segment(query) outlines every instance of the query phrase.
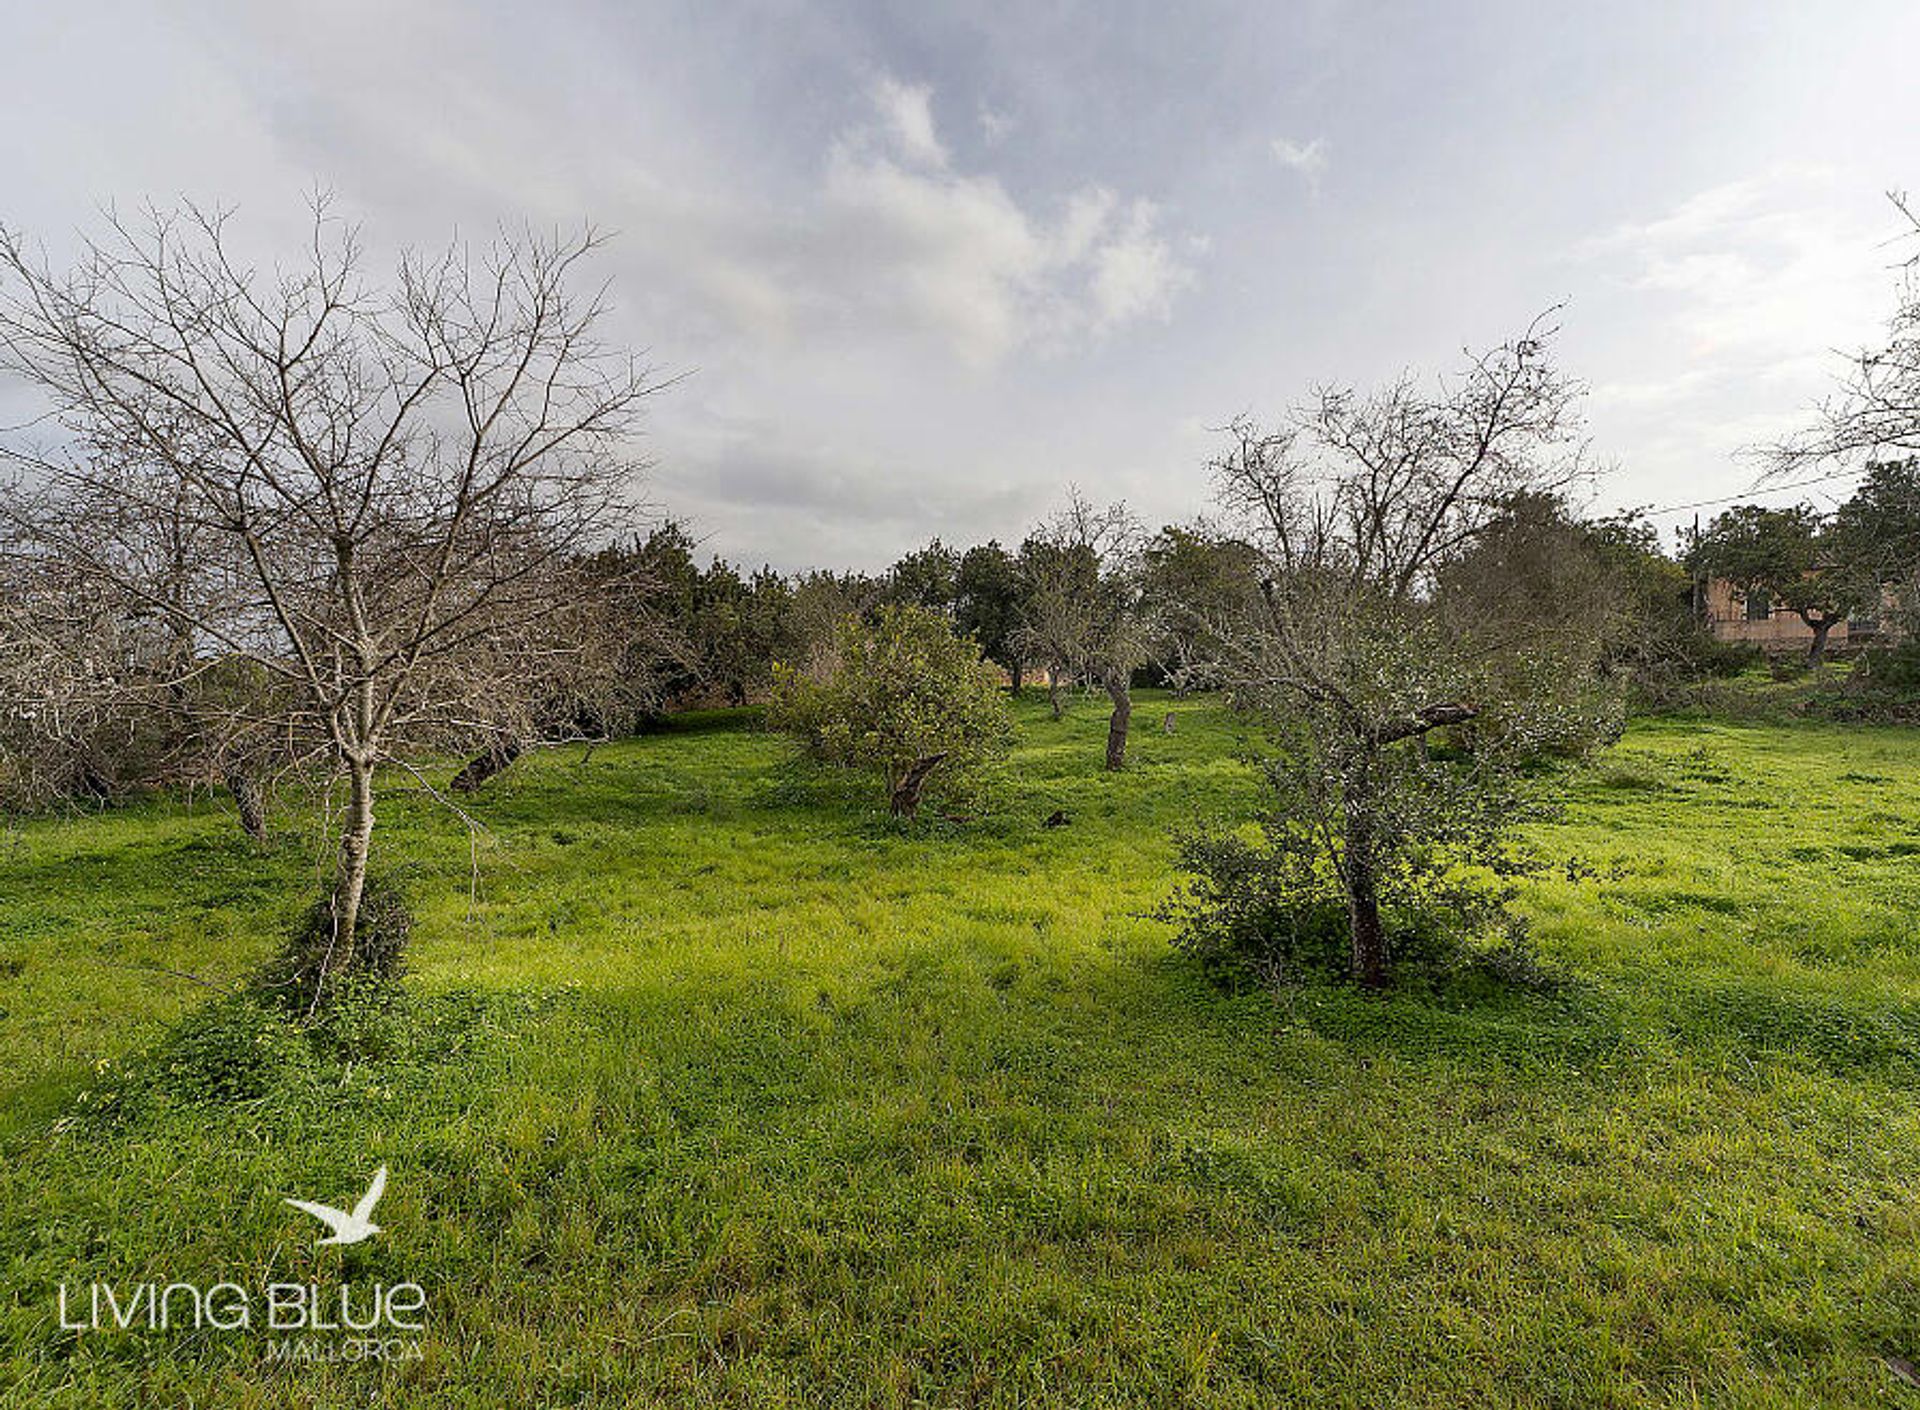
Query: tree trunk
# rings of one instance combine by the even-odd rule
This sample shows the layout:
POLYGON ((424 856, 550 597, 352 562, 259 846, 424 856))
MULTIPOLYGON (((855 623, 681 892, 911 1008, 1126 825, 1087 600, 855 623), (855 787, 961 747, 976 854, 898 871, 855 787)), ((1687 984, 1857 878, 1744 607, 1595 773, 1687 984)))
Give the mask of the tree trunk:
POLYGON ((267 831, 265 795, 260 780, 242 765, 234 763, 225 766, 224 780, 235 803, 239 822, 247 836, 256 841, 266 841, 267 831))
POLYGON ((349 760, 349 801, 342 834, 332 901, 334 932, 320 971, 315 1000, 332 977, 345 971, 353 959, 360 905, 365 888, 373 827, 373 769, 370 761, 349 760))
POLYGON ((78 764, 76 785, 81 792, 101 805, 105 805, 111 801, 113 794, 113 784, 94 764, 91 759, 83 756, 78 764))
POLYGON ((489 780, 509 767, 522 754, 523 746, 518 737, 509 737, 496 743, 483 753, 469 760, 453 778, 450 785, 453 790, 463 793, 475 792, 489 780))
POLYGON ((1364 988, 1381 989, 1387 987, 1389 976, 1386 940, 1371 871, 1362 869, 1349 880, 1349 908, 1353 979, 1364 988))
POLYGON ((1130 683, 1126 671, 1108 672, 1105 685, 1114 707, 1110 720, 1106 749, 1105 768, 1110 771, 1118 771, 1124 767, 1131 710, 1130 683))
POLYGON ((1352 980, 1368 989, 1382 989, 1389 983, 1390 963, 1387 941, 1378 900, 1376 859, 1369 825, 1362 819, 1356 819, 1349 809, 1343 871, 1349 906, 1352 980))
POLYGON ((1048 666, 1048 697, 1053 719, 1057 721, 1062 718, 1063 713, 1060 695, 1059 671, 1056 667, 1048 666))
POLYGON ((1808 620, 1807 624, 1813 630, 1813 639, 1810 645, 1807 661, 1810 668, 1817 670, 1822 666, 1830 632, 1834 623, 1834 619, 1824 618, 1818 621, 1808 620))
POLYGON ((1017 697, 1022 693, 1024 681, 1024 662, 1016 658, 1011 664, 1009 668, 1011 683, 1010 692, 1012 696, 1017 697))
POLYGON ((892 787, 890 793, 890 813, 912 819, 916 814, 927 778, 948 755, 943 751, 916 760, 892 787))

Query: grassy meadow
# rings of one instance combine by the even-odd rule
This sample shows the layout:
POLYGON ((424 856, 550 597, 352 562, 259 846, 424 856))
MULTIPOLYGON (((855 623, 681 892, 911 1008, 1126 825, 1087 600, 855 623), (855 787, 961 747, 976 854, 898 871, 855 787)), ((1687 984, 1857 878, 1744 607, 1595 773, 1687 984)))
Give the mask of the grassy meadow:
POLYGON ((1534 832, 1555 869, 1524 892, 1539 950, 1571 979, 1552 993, 1225 993, 1206 982, 1145 913, 1171 890, 1172 828, 1255 799, 1236 724, 1212 703, 1143 701, 1126 773, 1100 771, 1106 711, 1083 699, 1063 723, 1023 701, 1017 760, 981 817, 899 828, 851 783, 790 765, 787 745, 738 712, 687 717, 649 738, 532 757, 477 801, 478 840, 398 775, 382 803, 383 842, 417 909, 407 1013, 368 1018, 370 1056, 342 1057, 208 1018, 217 992, 263 961, 313 886, 314 819, 289 811, 263 851, 208 801, 163 800, 0 831, 0 1405, 819 1406, 1782 1406, 1920 1403, 1885 1358, 1920 1358, 1920 732, 1651 719, 1574 782, 1567 817, 1534 832), (53 1307, 61 1281, 418 1281, 431 1301, 422 1359, 388 1365, 270 1363, 257 1333, 62 1331, 53 1307), (374 1241, 329 1249, 283 1196, 350 1203, 378 1163, 392 1170, 374 1241), (169 1092, 119 1075, 158 1043, 161 1064, 229 1085, 169 1092))

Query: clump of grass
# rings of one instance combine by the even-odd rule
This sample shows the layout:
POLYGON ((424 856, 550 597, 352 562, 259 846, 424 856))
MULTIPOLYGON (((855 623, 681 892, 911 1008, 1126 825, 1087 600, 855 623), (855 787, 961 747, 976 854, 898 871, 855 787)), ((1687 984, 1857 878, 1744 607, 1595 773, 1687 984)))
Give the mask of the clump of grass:
POLYGON ((77 1094, 57 1129, 121 1133, 138 1126, 165 1127, 176 1113, 248 1109, 286 1119, 304 1108, 329 1105, 350 1086, 354 1073, 388 1091, 426 1086, 453 1070, 485 1043, 514 1030, 526 1015, 548 1011, 566 990, 515 996, 488 995, 465 988, 418 995, 397 984, 359 975, 343 981, 313 1016, 289 1013, 276 998, 253 988, 239 988, 186 1013, 145 1049, 96 1064, 93 1082, 77 1094))
POLYGON ((403 890, 395 880, 381 875, 368 876, 360 903, 351 958, 344 966, 332 962, 337 941, 334 897, 322 895, 306 910, 281 951, 261 969, 254 986, 262 998, 292 1014, 312 1015, 345 998, 363 1005, 373 1001, 382 989, 396 984, 405 971, 407 947, 414 921, 403 890))

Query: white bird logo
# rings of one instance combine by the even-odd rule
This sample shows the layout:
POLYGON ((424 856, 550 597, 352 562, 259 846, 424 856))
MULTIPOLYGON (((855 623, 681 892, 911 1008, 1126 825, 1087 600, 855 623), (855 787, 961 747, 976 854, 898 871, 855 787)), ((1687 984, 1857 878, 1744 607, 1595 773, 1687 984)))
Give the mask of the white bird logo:
POLYGON ((388 1174, 387 1168, 383 1164, 376 1172, 366 1193, 350 1212, 317 1203, 288 1198, 284 1202, 318 1219, 332 1230, 331 1236, 319 1239, 316 1246, 354 1244, 382 1231, 369 1217, 384 1192, 388 1174))

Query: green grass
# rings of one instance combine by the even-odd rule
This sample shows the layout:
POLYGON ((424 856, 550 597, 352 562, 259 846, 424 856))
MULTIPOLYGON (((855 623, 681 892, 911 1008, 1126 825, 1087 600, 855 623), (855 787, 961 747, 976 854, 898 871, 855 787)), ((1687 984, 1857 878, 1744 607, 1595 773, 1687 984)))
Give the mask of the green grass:
POLYGON ((845 787, 787 767, 783 744, 724 714, 613 748, 538 757, 482 800, 477 880, 459 827, 396 779, 380 824, 416 898, 417 1045, 383 1062, 295 1064, 249 1101, 135 1103, 117 1120, 71 1120, 99 1064, 150 1045, 211 993, 158 967, 227 983, 262 960, 313 884, 310 838, 255 850, 216 809, 162 802, 0 834, 0 1388, 4 1404, 465 1405, 1794 1405, 1920 1403, 1880 1358, 1920 1358, 1920 734, 1856 729, 1646 721, 1576 786, 1568 817, 1535 837, 1558 868, 1525 894, 1541 950, 1577 978, 1562 992, 1466 1004, 1442 995, 1226 995, 1203 982, 1143 913, 1169 891, 1171 827, 1254 798, 1231 721, 1207 703, 1178 704, 1172 736, 1143 705, 1126 774, 1099 772, 1105 713, 1084 702, 1060 725, 1024 707, 1020 756, 986 817, 901 832, 845 787), (268 1365, 260 1334, 61 1332, 52 1303, 59 1282, 333 1280, 422 1282, 433 1309, 422 1361, 389 1367, 268 1365), (375 1241, 325 1250, 283 1195, 347 1202, 381 1161, 394 1171, 375 1241))

